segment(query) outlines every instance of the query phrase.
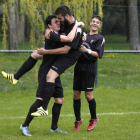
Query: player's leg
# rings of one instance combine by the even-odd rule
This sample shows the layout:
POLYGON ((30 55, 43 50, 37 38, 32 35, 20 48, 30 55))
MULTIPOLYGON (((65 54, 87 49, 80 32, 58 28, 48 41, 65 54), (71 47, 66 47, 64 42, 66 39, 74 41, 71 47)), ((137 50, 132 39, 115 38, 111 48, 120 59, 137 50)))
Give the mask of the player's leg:
POLYGON ((80 114, 81 106, 81 98, 80 100, 81 95, 81 91, 75 90, 74 91, 74 95, 73 104, 74 112, 76 120, 75 122, 74 131, 79 131, 80 130, 80 126, 83 120, 81 117, 81 112, 80 114))
POLYGON ((29 129, 28 127, 34 117, 32 114, 33 113, 37 111, 38 109, 42 104, 43 96, 43 92, 45 87, 46 79, 46 74, 42 73, 39 72, 38 75, 38 84, 39 82, 38 88, 36 94, 37 99, 34 103, 30 108, 27 116, 24 123, 21 125, 20 130, 25 136, 31 136, 29 133, 29 129))
POLYGON ((46 77, 46 85, 44 90, 43 101, 42 106, 44 110, 46 110, 49 102, 54 92, 55 86, 55 82, 56 78, 60 75, 58 73, 51 69, 50 69, 46 77))
POLYGON ((94 98, 93 97, 92 91, 85 91, 85 97, 87 100, 89 104, 89 108, 91 116, 91 119, 96 119, 96 102, 94 98))
MULTIPOLYGON (((39 83, 36 95, 36 97, 39 97, 43 99, 43 96, 46 83, 46 75, 47 74, 43 73, 39 72, 38 77, 38 83, 39 83)), ((35 117, 43 116, 47 116, 48 115, 48 111, 43 109, 42 107, 42 103, 37 110, 31 113, 32 116, 37 116, 35 117)), ((47 72, 49 69, 50 68, 46 69, 46 73, 47 73, 47 72)), ((43 101, 42 102, 43 104, 43 101)))
POLYGON ((35 112, 36 110, 37 112, 37 108, 39 108, 42 104, 42 98, 38 98, 32 105, 30 108, 26 118, 24 122, 20 127, 20 131, 24 134, 22 135, 28 136, 32 136, 29 131, 29 127, 28 129, 29 125, 34 117, 35 116, 31 116, 31 113, 35 112))
POLYGON ((80 100, 81 95, 81 91, 78 91, 74 90, 74 96, 73 103, 74 111, 76 119, 76 121, 80 121, 81 119, 80 115, 81 103, 81 98, 80 100))
MULTIPOLYGON (((33 113, 32 115, 36 116, 37 117, 41 116, 45 116, 45 112, 47 109, 47 107, 52 96, 55 90, 56 85, 55 80, 56 82, 58 78, 58 81, 59 79, 58 75, 55 71, 53 76, 52 74, 52 77, 56 76, 57 78, 55 79, 54 77, 55 81, 50 82, 46 82, 46 74, 45 77, 45 82, 44 79, 43 77, 43 85, 44 89, 42 88, 43 89, 42 94, 43 92, 43 99, 42 106, 41 107, 43 108, 38 111, 33 113), (44 84, 45 83, 45 86, 44 84)), ((50 71, 49 69, 49 71, 48 74, 50 71)))
POLYGON ((91 71, 89 68, 89 70, 85 72, 84 77, 85 75, 84 80, 85 78, 84 83, 85 86, 83 91, 85 91, 85 96, 89 104, 89 108, 91 116, 90 123, 87 129, 87 130, 91 130, 95 127, 97 122, 98 122, 98 118, 96 116, 96 102, 94 98, 93 97, 93 91, 95 79, 96 72, 95 71, 91 71))
POLYGON ((56 77, 55 84, 55 89, 53 95, 53 96, 55 100, 52 110, 52 123, 51 127, 50 132, 54 132, 67 133, 58 127, 58 122, 59 118, 62 105, 64 101, 63 90, 60 79, 60 77, 58 77, 57 79, 56 77))
POLYGON ((64 98, 54 98, 55 100, 52 110, 52 123, 51 128, 52 130, 56 130, 58 128, 57 124, 59 119, 60 113, 61 108, 64 101, 64 98))
POLYGON ((76 61, 76 59, 72 59, 71 61, 71 58, 69 56, 65 55, 60 55, 57 59, 53 64, 46 77, 46 86, 44 91, 43 102, 42 106, 44 110, 45 109, 46 111, 46 109, 51 97, 53 94, 55 86, 55 82, 56 78, 60 75, 68 68, 73 65, 76 61))
POLYGON ((55 102, 52 109, 52 123, 51 127, 50 132, 55 132, 64 133, 68 133, 64 131, 58 127, 58 122, 59 118, 62 105, 64 101, 64 98, 55 98, 55 102))
POLYGON ((94 97, 93 99, 93 95, 92 91, 86 91, 85 94, 85 96, 89 104, 89 108, 91 116, 90 123, 87 129, 87 130, 91 130, 95 127, 97 122, 98 122, 98 119, 96 115, 96 102, 94 97))
POLYGON ((15 74, 10 74, 6 73, 3 71, 2 70, 2 75, 7 79, 14 85, 16 85, 20 77, 24 75, 26 73, 33 68, 36 63, 38 59, 43 59, 43 56, 38 54, 36 50, 31 54, 31 55, 23 64, 15 74))
POLYGON ((30 70, 34 67, 38 59, 43 59, 43 56, 38 54, 36 50, 34 51, 33 52, 29 58, 25 61, 18 71, 14 74, 14 78, 18 80, 18 79, 30 70))
POLYGON ((43 98, 43 102, 42 106, 44 110, 46 110, 49 102, 54 92, 55 85, 55 81, 58 76, 60 75, 67 69, 74 64, 75 64, 76 60, 76 59, 71 57, 68 55, 59 55, 59 56, 56 61, 55 61, 51 67, 51 68, 48 73, 46 77, 46 86, 44 92, 43 98))
POLYGON ((77 63, 74 70, 74 77, 73 86, 74 94, 73 105, 75 117, 76 118, 75 122, 74 131, 76 131, 80 130, 80 126, 83 120, 81 117, 81 112, 80 114, 81 106, 81 88, 82 82, 81 84, 82 80, 82 76, 81 73, 82 75, 81 71, 79 71, 81 67, 79 64, 80 63, 77 63))
POLYGON ((55 132, 64 133, 68 133, 59 128, 57 124, 58 124, 58 122, 59 118, 62 105, 64 101, 64 98, 55 98, 55 102, 52 109, 52 123, 51 127, 50 132, 55 132))
POLYGON ((67 69, 74 64, 75 64, 75 63, 77 59, 73 58, 72 58, 71 54, 67 54, 65 55, 59 55, 59 56, 56 61, 55 61, 51 67, 51 68, 48 73, 47 76, 46 81, 47 79, 46 86, 44 91, 43 104, 44 105, 42 105, 44 109, 46 109, 51 97, 54 91, 55 83, 55 79, 60 75, 67 69))

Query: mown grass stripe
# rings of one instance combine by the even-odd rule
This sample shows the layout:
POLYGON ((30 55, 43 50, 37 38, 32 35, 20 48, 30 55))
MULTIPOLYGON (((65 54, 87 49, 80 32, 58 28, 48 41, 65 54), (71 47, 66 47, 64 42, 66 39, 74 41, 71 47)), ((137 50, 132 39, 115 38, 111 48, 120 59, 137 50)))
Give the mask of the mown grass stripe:
MULTIPOLYGON (((136 114, 140 114, 140 112, 123 112, 121 113, 112 112, 108 113, 97 113, 98 116, 103 115, 123 115, 136 114)), ((0 117, 0 119, 17 119, 20 118, 18 119, 22 118, 26 118, 24 116, 20 116, 18 117, 0 117)), ((67 117, 74 116, 74 114, 70 114, 66 115, 59 115, 62 117, 67 117)), ((82 116, 90 115, 90 113, 81 113, 82 116)), ((47 115, 49 116, 44 116, 38 118, 47 117, 52 117, 52 115, 47 115)))

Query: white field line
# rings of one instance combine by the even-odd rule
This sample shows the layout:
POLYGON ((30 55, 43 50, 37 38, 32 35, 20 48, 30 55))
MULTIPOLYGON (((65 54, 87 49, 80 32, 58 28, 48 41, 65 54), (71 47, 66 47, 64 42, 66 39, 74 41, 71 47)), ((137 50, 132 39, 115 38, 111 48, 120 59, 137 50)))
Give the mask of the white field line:
MULTIPOLYGON (((97 116, 104 115, 123 115, 136 114, 140 114, 140 112, 123 112, 121 113, 112 112, 108 113, 97 113, 97 116)), ((17 117, 0 117, 0 119, 15 119, 26 118, 24 116, 21 116, 17 117)), ((73 114, 70 114, 66 115, 60 115, 60 117, 70 117, 75 115, 73 114)), ((90 113, 81 113, 82 116, 86 116, 91 114, 90 113)), ((50 116, 46 116, 46 117, 50 117, 53 115, 48 115, 50 116)), ((38 117, 41 118, 45 118, 43 117, 38 117)))

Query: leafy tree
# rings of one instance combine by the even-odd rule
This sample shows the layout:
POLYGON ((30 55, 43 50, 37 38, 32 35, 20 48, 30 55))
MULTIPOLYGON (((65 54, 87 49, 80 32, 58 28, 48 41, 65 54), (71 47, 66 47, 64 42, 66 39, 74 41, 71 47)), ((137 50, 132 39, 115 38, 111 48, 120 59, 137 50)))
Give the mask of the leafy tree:
POLYGON ((30 34, 29 39, 32 48, 35 48, 35 44, 38 44, 44 40, 44 29, 45 31, 44 21, 47 16, 51 14, 53 14, 57 7, 61 5, 65 5, 69 7, 71 10, 73 15, 80 21, 82 20, 85 24, 85 29, 89 31, 89 23, 93 14, 95 13, 96 9, 96 3, 99 3, 99 14, 102 18, 103 16, 102 9, 102 5, 104 0, 54 0, 2 0, 4 1, 3 6, 3 23, 2 27, 3 33, 3 40, 2 42, 3 48, 6 48, 7 36, 6 32, 9 32, 9 49, 17 49, 18 47, 18 42, 20 41, 24 41, 25 33, 25 19, 27 18, 29 22, 30 26, 30 31, 29 29, 30 34), (21 31, 20 33, 18 32, 21 31))

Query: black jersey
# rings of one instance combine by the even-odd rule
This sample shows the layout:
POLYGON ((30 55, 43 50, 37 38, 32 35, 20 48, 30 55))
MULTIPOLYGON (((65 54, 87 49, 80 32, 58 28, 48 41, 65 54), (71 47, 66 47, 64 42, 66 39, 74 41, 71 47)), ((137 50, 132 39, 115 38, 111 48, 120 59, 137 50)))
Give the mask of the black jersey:
MULTIPOLYGON (((102 58, 104 50, 104 46, 105 40, 103 36, 99 34, 92 34, 94 35, 87 34, 86 41, 83 42, 82 45, 89 49, 91 49, 93 51, 97 52, 99 56, 99 58, 102 58)), ((85 52, 84 51, 80 57, 79 57, 78 61, 83 62, 95 62, 97 61, 97 57, 95 57, 85 52)))
MULTIPOLYGON (((77 59, 79 56, 80 55, 76 53, 79 52, 81 55, 81 51, 80 53, 79 49, 82 43, 82 38, 83 30, 79 27, 78 27, 74 38, 72 42, 70 43, 66 43, 64 44, 71 47, 71 48, 69 52, 67 53, 69 54, 73 57, 75 57, 77 59)), ((72 23, 72 24, 64 26, 65 27, 61 27, 61 31, 60 32, 65 34, 66 35, 70 34, 69 33, 73 28, 75 24, 76 23, 72 23)), ((77 22, 76 18, 75 21, 76 22, 77 22)))
MULTIPOLYGON (((56 32, 50 32, 50 39, 46 39, 46 37, 44 43, 44 47, 46 50, 50 49, 54 49, 58 48, 63 47, 63 43, 60 42, 60 34, 59 34, 56 32)), ((48 54, 47 55, 43 55, 43 60, 41 66, 40 64, 40 68, 39 71, 45 73, 46 73, 46 68, 47 70, 49 66, 50 68, 56 59, 57 59, 58 55, 48 54)))

